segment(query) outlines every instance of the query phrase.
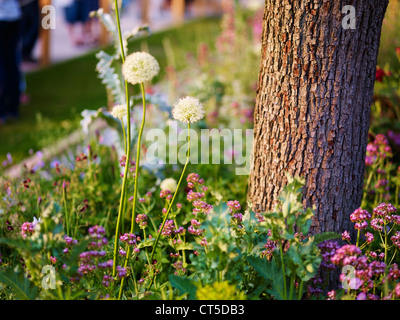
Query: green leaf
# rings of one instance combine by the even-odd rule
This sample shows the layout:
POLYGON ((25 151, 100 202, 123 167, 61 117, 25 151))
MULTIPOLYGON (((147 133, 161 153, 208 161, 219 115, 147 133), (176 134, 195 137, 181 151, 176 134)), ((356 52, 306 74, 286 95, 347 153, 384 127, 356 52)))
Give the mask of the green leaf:
POLYGON ((285 299, 284 294, 284 281, 282 271, 280 267, 276 265, 273 261, 268 261, 259 257, 252 256, 248 256, 247 259, 250 265, 268 282, 272 284, 272 288, 267 291, 278 299, 283 300, 285 299))
POLYGON ((136 246, 140 249, 141 248, 147 247, 150 247, 154 245, 155 239, 153 241, 153 239, 151 240, 147 240, 143 242, 141 242, 136 246))
POLYGON ((179 250, 194 250, 194 248, 193 244, 189 243, 183 243, 179 245, 176 248, 177 252, 179 250))
POLYGON ((174 275, 169 275, 169 280, 171 284, 171 286, 176 288, 183 294, 187 293, 188 294, 190 299, 195 300, 196 298, 196 294, 197 288, 194 282, 188 278, 186 277, 182 277, 174 275))
POLYGON ((38 297, 39 291, 37 287, 29 280, 24 276, 23 272, 19 272, 17 273, 12 270, 8 269, 8 270, 4 272, 0 272, 0 282, 1 282, 10 287, 10 288, 16 295, 18 299, 25 300, 34 300, 38 297))
POLYGON ((314 242, 318 244, 325 241, 339 238, 342 236, 334 232, 326 232, 324 233, 314 235, 314 242))

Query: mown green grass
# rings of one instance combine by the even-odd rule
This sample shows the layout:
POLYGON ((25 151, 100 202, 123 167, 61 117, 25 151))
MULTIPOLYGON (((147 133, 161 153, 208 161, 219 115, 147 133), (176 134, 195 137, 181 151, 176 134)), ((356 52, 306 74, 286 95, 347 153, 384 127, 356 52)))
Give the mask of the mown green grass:
MULTIPOLYGON (((95 69, 97 62, 95 55, 100 49, 81 56, 37 71, 26 74, 27 92, 30 96, 31 102, 20 107, 20 118, 0 127, 0 162, 5 159, 7 153, 11 153, 14 163, 29 156, 29 150, 36 151, 50 144, 54 143, 63 136, 79 127, 80 113, 85 109, 97 109, 107 105, 107 99, 105 87, 101 82, 95 69)), ((129 51, 131 52, 147 48, 157 59, 162 70, 154 82, 164 79, 167 60, 162 41, 167 38, 178 54, 179 66, 183 67, 182 63, 185 59, 185 52, 196 52, 199 42, 204 42, 212 46, 219 31, 219 17, 209 17, 188 22, 180 27, 175 27, 136 39, 129 43, 129 51)), ((107 52, 113 52, 113 46, 101 49, 107 52)))

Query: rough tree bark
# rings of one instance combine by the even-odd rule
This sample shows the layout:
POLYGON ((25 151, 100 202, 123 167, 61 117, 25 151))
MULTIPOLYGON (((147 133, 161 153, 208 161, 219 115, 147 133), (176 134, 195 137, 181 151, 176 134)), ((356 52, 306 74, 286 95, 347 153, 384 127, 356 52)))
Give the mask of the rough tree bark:
POLYGON ((316 206, 316 214, 313 221, 312 232, 317 233, 327 231, 342 232, 353 228, 348 216, 361 204, 364 173, 364 165, 371 106, 382 23, 388 2, 384 0, 266 0, 263 25, 262 54, 254 119, 254 144, 252 170, 250 175, 248 197, 256 212, 272 211, 276 203, 281 189, 286 183, 285 171, 292 175, 303 175, 307 183, 303 189, 303 201, 305 206, 316 206), (356 29, 344 29, 341 21, 347 16, 342 10, 347 4, 355 7, 356 29))

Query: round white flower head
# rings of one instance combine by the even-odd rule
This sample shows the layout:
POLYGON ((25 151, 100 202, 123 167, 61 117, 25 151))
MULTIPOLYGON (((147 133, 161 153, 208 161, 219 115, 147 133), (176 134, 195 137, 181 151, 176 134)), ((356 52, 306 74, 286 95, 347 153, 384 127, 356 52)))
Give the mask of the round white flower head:
POLYGON ((142 83, 147 82, 151 80, 159 73, 160 69, 159 65, 157 61, 153 56, 146 52, 136 52, 127 56, 124 63, 122 67, 122 72, 124 77, 129 83, 134 84, 142 83))
POLYGON ((199 100, 192 97, 189 96, 182 98, 177 102, 172 110, 172 114, 173 118, 182 122, 191 123, 197 122, 203 118, 205 113, 203 106, 199 100))
POLYGON ((161 190, 168 190, 172 192, 174 192, 176 190, 177 186, 177 181, 175 179, 171 178, 167 178, 162 181, 160 185, 161 190))
POLYGON ((112 110, 111 113, 112 116, 121 120, 125 117, 127 113, 126 110, 126 105, 115 105, 112 110))

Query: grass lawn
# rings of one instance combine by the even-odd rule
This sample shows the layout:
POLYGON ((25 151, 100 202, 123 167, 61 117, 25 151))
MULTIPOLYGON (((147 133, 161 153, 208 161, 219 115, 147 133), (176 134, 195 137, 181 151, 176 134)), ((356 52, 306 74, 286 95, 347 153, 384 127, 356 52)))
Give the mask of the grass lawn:
MULTIPOLYGON (((106 105, 107 101, 105 87, 101 82, 95 69, 97 62, 95 55, 100 49, 84 55, 37 71, 26 74, 27 92, 30 96, 31 102, 20 107, 20 118, 0 127, 1 142, 0 147, 0 162, 6 159, 7 152, 12 155, 14 163, 29 156, 29 150, 36 151, 50 144, 55 142, 64 135, 73 131, 79 127, 80 112, 85 109, 97 109, 106 105)), ((165 52, 163 45, 163 40, 168 38, 176 53, 183 55, 187 52, 196 52, 199 42, 204 42, 212 46, 219 31, 219 18, 211 17, 191 21, 181 26, 154 33, 148 37, 138 38, 129 43, 129 52, 141 50, 143 46, 148 47, 149 52, 159 61, 161 72, 155 81, 162 80, 165 74, 164 70, 167 64, 165 52)), ((177 58, 183 67, 184 56, 177 58)), ((102 50, 112 52, 113 48, 111 46, 102 50)))

